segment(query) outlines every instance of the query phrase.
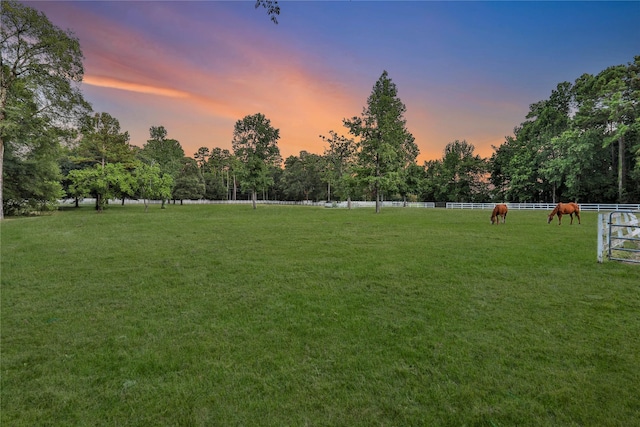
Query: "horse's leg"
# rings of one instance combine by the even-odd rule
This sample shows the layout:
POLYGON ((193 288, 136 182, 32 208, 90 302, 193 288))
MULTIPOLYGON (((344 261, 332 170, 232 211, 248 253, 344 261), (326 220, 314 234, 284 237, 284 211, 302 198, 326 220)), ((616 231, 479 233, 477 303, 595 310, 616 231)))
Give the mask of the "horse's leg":
POLYGON ((578 212, 576 212, 576 216, 579 222, 579 224, 581 224, 580 215, 580 213, 578 212))
POLYGON ((559 223, 558 225, 561 225, 561 221, 562 215, 559 211, 558 213, 558 217, 559 223))

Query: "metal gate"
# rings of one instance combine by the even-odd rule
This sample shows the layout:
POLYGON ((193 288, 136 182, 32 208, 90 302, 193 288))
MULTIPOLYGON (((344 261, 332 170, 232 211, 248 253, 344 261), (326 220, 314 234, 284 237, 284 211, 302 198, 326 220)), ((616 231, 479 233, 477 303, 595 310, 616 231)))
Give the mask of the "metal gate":
POLYGON ((598 215, 598 262, 603 262, 604 254, 609 259, 636 263, 640 263, 640 226, 638 218, 640 212, 624 211, 615 211, 607 214, 605 213, 598 215))

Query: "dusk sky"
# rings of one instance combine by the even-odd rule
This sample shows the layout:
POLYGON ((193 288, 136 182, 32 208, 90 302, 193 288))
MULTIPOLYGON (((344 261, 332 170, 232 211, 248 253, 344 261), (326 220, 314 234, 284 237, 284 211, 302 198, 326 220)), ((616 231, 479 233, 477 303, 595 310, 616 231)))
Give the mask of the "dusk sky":
POLYGON ((561 81, 573 82, 583 73, 596 74, 609 66, 630 63, 640 52, 640 2, 400 1, 280 1, 279 25, 272 24, 264 9, 254 9, 254 1, 48 1, 24 3, 45 13, 56 26, 73 31, 83 49, 85 74, 81 89, 96 112, 106 112, 118 119, 123 131, 129 131, 133 145, 143 146, 149 138, 149 127, 163 125, 169 137, 178 140, 189 157, 200 147, 230 149, 234 124, 248 114, 263 113, 280 132, 279 148, 284 159, 303 150, 321 155, 326 147, 319 135, 328 135, 330 130, 347 135, 342 119, 360 115, 374 85, 386 69, 407 109, 405 118, 420 150, 419 162, 441 158, 447 143, 462 139, 476 146, 476 153, 487 158, 524 119, 532 103, 546 99, 561 81))

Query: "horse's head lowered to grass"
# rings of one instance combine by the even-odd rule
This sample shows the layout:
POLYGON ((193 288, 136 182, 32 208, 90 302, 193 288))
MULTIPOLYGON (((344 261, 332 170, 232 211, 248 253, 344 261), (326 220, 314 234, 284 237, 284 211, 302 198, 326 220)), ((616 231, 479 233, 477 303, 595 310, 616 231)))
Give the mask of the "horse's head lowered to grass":
POLYGON ((571 219, 570 226, 573 222, 573 215, 575 214, 580 225, 580 208, 578 204, 574 203, 558 203, 549 215, 548 218, 548 223, 550 223, 557 214, 558 218, 558 225, 561 225, 561 219, 563 215, 570 215, 571 219))
POLYGON ((506 221, 506 217, 508 212, 508 208, 506 204, 497 204, 494 208, 492 212, 491 219, 491 224, 499 224, 499 218, 497 217, 502 217, 502 222, 505 223, 506 221))

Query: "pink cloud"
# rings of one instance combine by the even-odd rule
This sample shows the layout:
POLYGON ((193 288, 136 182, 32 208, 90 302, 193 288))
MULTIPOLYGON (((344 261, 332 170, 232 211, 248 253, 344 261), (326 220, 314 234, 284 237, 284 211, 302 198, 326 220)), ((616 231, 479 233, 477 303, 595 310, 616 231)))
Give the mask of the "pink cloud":
MULTIPOLYGON (((372 81, 362 81, 362 75, 336 70, 320 56, 299 49, 273 32, 255 29, 221 9, 214 22, 194 20, 183 16, 168 4, 159 3, 149 8, 155 26, 167 29, 171 43, 153 37, 137 27, 104 17, 68 2, 64 7, 43 3, 42 9, 54 22, 58 19, 77 34, 86 57, 85 73, 86 95, 98 111, 105 110, 119 119, 124 130, 129 130, 134 144, 143 145, 148 138, 148 130, 151 125, 164 125, 171 137, 179 140, 187 154, 192 155, 200 146, 230 148, 234 122, 247 115, 262 112, 281 133, 280 147, 283 157, 298 155, 301 150, 321 154, 325 148, 319 134, 327 135, 330 129, 346 135, 341 119, 360 114, 377 78, 383 70, 371 71, 372 81), (186 27, 189 33, 189 41, 176 42, 186 27)), ((440 158, 445 145, 456 139, 465 139, 476 146, 477 152, 484 156, 492 154, 491 144, 499 145, 490 130, 495 123, 493 117, 483 116, 479 122, 471 106, 475 104, 471 94, 443 90, 428 97, 411 92, 412 88, 399 85, 400 95, 407 106, 407 124, 421 150, 420 160, 440 158), (452 94, 455 98, 456 105, 451 105, 452 94)), ((503 106, 497 114, 507 111, 510 106, 503 106)), ((135 7, 145 8, 147 3, 137 3, 135 7)), ((126 7, 119 2, 114 7, 126 7)))
POLYGON ((188 93, 178 90, 177 90, 134 83, 108 77, 85 75, 83 81, 86 84, 101 87, 148 94, 168 97, 179 98, 184 98, 189 97, 188 93))

